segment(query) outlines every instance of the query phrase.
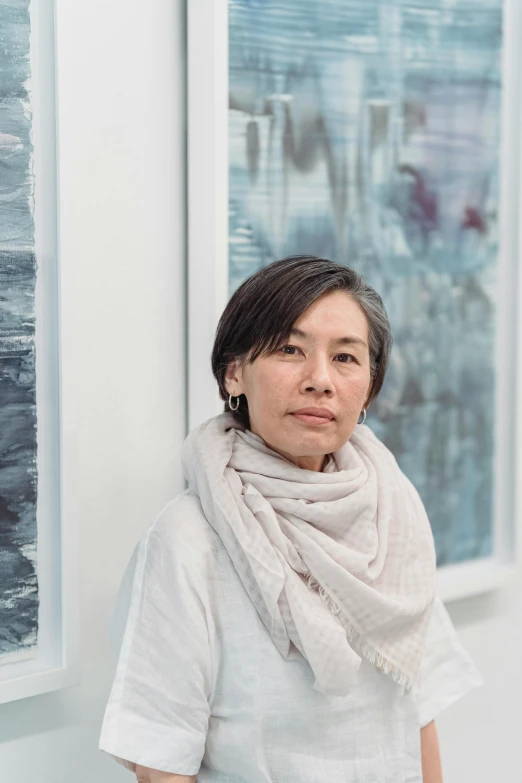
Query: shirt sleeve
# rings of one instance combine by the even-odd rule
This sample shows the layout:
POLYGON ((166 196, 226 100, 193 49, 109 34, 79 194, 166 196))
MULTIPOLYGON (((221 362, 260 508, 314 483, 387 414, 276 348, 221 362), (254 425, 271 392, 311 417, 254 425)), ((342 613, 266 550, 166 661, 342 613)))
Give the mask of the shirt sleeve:
POLYGON ((473 689, 482 685, 483 680, 473 661, 461 643, 451 619, 443 602, 437 594, 434 604, 426 641, 425 654, 422 662, 417 692, 420 726, 422 728, 435 719, 439 713, 473 689))
POLYGON ((214 631, 209 604, 209 589, 204 560, 205 554, 190 537, 190 532, 176 531, 175 519, 169 527, 160 516, 135 549, 121 586, 112 625, 113 642, 120 647, 115 677, 104 717, 99 747, 132 771, 137 764, 180 775, 197 775, 203 758, 210 711, 209 700, 212 689, 212 639, 214 631))

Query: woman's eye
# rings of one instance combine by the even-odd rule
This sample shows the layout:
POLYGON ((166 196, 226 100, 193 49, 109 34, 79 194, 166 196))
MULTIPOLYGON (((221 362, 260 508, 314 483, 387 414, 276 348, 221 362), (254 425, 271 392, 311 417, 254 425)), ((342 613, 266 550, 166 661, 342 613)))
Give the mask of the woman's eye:
MULTIPOLYGON (((300 349, 296 346, 288 345, 283 345, 279 350, 286 355, 295 356, 300 349)), ((339 354, 335 357, 341 363, 347 363, 357 362, 354 356, 350 354, 342 353, 344 354, 339 354)))
POLYGON ((287 355, 295 355, 295 353, 298 349, 294 346, 288 345, 284 345, 280 350, 287 355))

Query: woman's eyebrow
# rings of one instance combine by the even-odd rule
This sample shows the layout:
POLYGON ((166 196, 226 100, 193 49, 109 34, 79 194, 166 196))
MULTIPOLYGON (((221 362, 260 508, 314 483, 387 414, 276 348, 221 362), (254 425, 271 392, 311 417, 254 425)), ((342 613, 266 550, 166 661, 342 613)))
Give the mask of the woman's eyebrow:
MULTIPOLYGON (((363 339, 353 335, 351 336, 346 336, 340 337, 334 340, 334 344, 339 346, 350 345, 360 345, 367 348, 367 343, 363 339)), ((302 330, 296 327, 291 329, 290 335, 304 339, 311 339, 310 335, 302 330)))
POLYGON ((362 346, 366 348, 367 344, 363 339, 355 336, 346 336, 337 339, 334 341, 336 345, 358 345, 362 346))

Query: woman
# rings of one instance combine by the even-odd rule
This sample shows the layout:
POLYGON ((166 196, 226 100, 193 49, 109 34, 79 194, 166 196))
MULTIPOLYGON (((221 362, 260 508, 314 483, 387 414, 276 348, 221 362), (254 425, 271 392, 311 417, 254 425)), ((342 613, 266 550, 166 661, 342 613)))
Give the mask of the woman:
POLYGON ((364 423, 367 409, 382 387, 391 344, 389 323, 380 297, 351 269, 314 257, 291 257, 265 267, 243 283, 228 303, 217 330, 211 363, 226 410, 192 431, 184 444, 183 463, 189 489, 166 506, 139 544, 122 586, 117 617, 122 647, 99 746, 135 772, 137 780, 152 783, 180 781, 254 783, 441 783, 435 716, 482 680, 458 640, 446 610, 436 594, 436 565, 432 532, 419 496, 388 450, 364 423))

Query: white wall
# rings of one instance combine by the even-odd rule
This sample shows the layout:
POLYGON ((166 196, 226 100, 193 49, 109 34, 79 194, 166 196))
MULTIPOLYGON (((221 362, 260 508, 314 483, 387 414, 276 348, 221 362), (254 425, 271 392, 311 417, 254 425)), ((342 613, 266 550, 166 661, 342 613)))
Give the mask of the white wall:
POLYGON ((57 1, 57 24, 61 215, 61 252, 64 271, 64 322, 68 345, 75 342, 73 395, 79 414, 77 476, 80 547, 82 684, 77 687, 0 706, 0 779, 23 783, 101 783, 131 779, 131 775, 95 749, 112 670, 106 626, 122 571, 137 537, 163 504, 183 487, 178 450, 184 434, 184 223, 185 158, 184 153, 185 30, 183 0, 90 0, 86 2, 57 1))
POLYGON ((441 714, 437 722, 446 783, 519 783, 522 779, 522 763, 520 759, 520 706, 522 699, 522 580, 519 576, 509 589, 457 602, 448 606, 462 641, 474 659, 485 681, 485 685, 471 693, 441 714))
MULTIPOLYGON (((76 479, 79 497, 82 658, 82 682, 80 687, 0 706, 0 775, 14 783, 115 783, 132 778, 95 749, 113 667, 106 634, 106 624, 123 568, 141 531, 166 500, 183 487, 178 457, 184 426, 184 153, 184 21, 182 0, 90 0, 84 3, 57 0, 58 16, 61 224, 61 246, 67 295, 64 325, 77 343, 75 362, 79 453, 76 479)), ((449 608, 463 640, 484 675, 487 684, 444 713, 438 721, 446 783, 515 783, 522 778, 519 757, 519 705, 522 701, 522 584, 522 579, 503 592, 454 604, 449 608)))

